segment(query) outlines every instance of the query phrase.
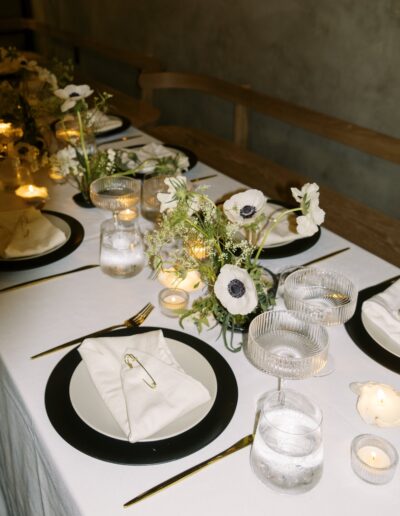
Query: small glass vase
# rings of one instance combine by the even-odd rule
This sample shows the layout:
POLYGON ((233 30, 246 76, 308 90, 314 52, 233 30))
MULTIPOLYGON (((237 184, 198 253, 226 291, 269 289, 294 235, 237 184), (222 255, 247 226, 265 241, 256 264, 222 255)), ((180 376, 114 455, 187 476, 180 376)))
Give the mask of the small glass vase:
MULTIPOLYGON (((80 153, 83 153, 82 141, 79 121, 75 116, 58 121, 55 125, 55 135, 57 140, 62 148, 71 145, 80 153)), ((83 133, 83 145, 88 156, 93 155, 97 150, 95 135, 92 128, 85 127, 83 133)))

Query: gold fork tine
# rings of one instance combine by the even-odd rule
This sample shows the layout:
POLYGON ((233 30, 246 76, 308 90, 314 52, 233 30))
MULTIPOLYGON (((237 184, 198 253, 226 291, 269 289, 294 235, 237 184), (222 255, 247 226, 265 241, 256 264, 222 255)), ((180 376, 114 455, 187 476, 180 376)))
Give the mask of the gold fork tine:
POLYGON ((92 333, 82 336, 39 353, 35 355, 31 356, 31 359, 35 359, 49 354, 63 349, 72 345, 77 344, 87 338, 100 336, 105 333, 113 330, 123 328, 125 327, 140 326, 155 307, 151 303, 147 303, 140 311, 122 324, 114 325, 92 333))

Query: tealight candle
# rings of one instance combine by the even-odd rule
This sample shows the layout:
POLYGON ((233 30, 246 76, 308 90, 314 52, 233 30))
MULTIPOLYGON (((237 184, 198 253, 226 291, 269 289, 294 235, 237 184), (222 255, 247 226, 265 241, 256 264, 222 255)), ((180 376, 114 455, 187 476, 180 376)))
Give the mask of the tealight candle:
POLYGON ((381 427, 393 427, 400 426, 400 393, 391 386, 384 384, 380 384, 372 382, 364 383, 352 383, 350 387, 359 397, 357 403, 357 409, 360 415, 365 422, 371 424, 381 427))
POLYGON ((188 305, 189 299, 188 293, 181 289, 167 288, 162 290, 159 294, 159 303, 162 313, 167 316, 172 317, 179 317, 182 311, 186 309, 188 305))
POLYGON ((195 258, 199 260, 203 260, 207 257, 208 253, 207 248, 201 241, 196 241, 194 242, 189 244, 189 253, 195 258))
POLYGON ((64 141, 72 141, 76 140, 80 138, 80 133, 79 129, 74 129, 58 128, 56 131, 56 135, 57 139, 64 141))
POLYGON ((171 288, 177 288, 190 292, 197 290, 203 286, 199 272, 194 270, 188 271, 186 275, 183 279, 178 276, 174 268, 170 268, 162 270, 158 273, 158 279, 163 286, 171 288))
POLYGON ((368 434, 363 434, 354 438, 351 445, 351 462, 353 470, 361 479, 372 484, 380 485, 388 483, 393 478, 398 462, 398 455, 396 449, 386 440, 380 437, 368 434))
POLYGON ((131 221, 137 218, 137 211, 135 210, 130 209, 126 209, 121 211, 118 213, 118 220, 123 221, 131 221))
POLYGON ((19 188, 15 190, 15 194, 20 197, 29 202, 33 202, 34 203, 38 201, 44 201, 48 199, 48 191, 46 187, 40 187, 30 184, 28 185, 23 185, 19 187, 19 188))
POLYGON ((62 184, 66 182, 66 178, 65 177, 57 168, 53 167, 52 166, 49 170, 48 174, 50 179, 55 183, 58 184, 62 184))

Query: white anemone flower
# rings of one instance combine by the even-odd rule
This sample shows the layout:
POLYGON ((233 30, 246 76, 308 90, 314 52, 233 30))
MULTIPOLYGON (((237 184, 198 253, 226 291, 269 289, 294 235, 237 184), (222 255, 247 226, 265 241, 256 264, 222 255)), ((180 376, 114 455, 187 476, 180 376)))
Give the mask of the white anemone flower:
POLYGON ((306 183, 300 190, 296 188, 291 188, 292 195, 298 203, 299 201, 302 212, 302 215, 297 217, 296 221, 297 223, 297 232, 303 236, 310 236, 318 231, 318 226, 324 222, 325 216, 325 212, 319 206, 319 186, 315 183, 306 183))
POLYGON ((82 100, 90 96, 93 92, 88 85, 81 85, 79 86, 72 84, 67 86, 63 89, 59 89, 54 92, 55 95, 64 101, 61 107, 61 111, 64 112, 74 107, 78 101, 82 100))
POLYGON ((187 198, 188 204, 188 216, 199 209, 198 199, 196 194, 190 194, 188 191, 187 178, 182 176, 176 176, 174 177, 169 177, 165 178, 164 182, 167 186, 167 192, 157 194, 157 198, 160 203, 160 212, 162 213, 167 210, 172 210, 177 207, 179 199, 187 198))
POLYGON ((77 157, 76 150, 72 146, 68 146, 56 153, 56 162, 61 174, 66 177, 71 174, 76 176, 79 172, 79 163, 77 157))
POLYGON ((262 192, 254 189, 251 189, 234 195, 224 203, 223 208, 227 218, 232 222, 244 226, 253 223, 258 216, 265 212, 266 204, 266 198, 262 192))
POLYGON ((234 265, 225 264, 221 269, 214 286, 214 292, 219 301, 230 314, 235 315, 246 315, 252 312, 258 306, 258 298, 256 289, 252 279, 246 270, 234 265))

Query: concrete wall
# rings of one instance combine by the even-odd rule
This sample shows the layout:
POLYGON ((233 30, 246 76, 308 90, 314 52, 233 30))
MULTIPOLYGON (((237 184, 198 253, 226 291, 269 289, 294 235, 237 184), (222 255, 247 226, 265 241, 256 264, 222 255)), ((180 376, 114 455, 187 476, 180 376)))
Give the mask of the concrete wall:
MULTIPOLYGON (((32 0, 36 17, 63 28, 82 32, 118 47, 128 46, 140 52, 150 52, 164 61, 169 70, 198 72, 217 76, 236 83, 249 83, 255 89, 334 116, 395 136, 400 138, 400 0, 112 0, 32 0)), ((260 116, 253 115, 250 147, 257 152, 390 214, 400 216, 400 172, 399 167, 345 148, 260 116)), ((222 102, 201 98, 194 94, 163 92, 156 99, 163 111, 163 123, 183 124, 206 128, 222 136, 230 137, 232 110, 222 102)), ((134 79, 108 64, 101 71, 124 89, 130 89, 134 79)))

